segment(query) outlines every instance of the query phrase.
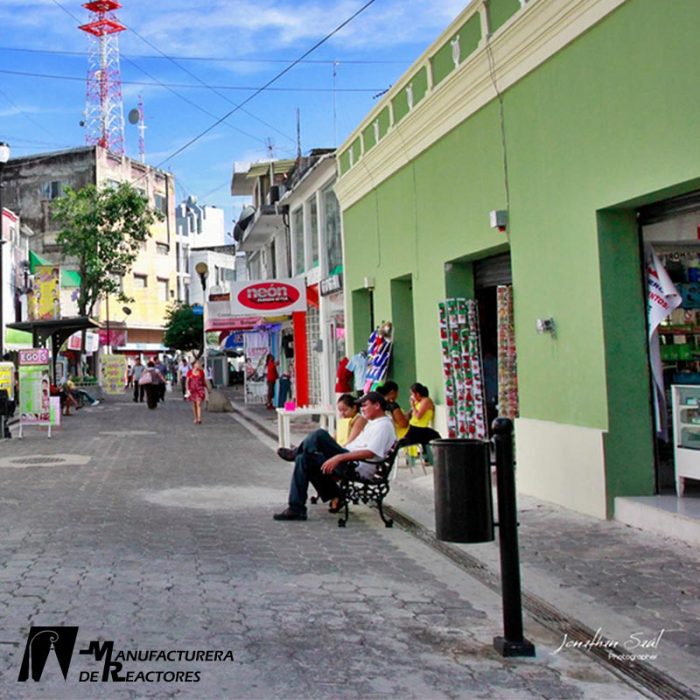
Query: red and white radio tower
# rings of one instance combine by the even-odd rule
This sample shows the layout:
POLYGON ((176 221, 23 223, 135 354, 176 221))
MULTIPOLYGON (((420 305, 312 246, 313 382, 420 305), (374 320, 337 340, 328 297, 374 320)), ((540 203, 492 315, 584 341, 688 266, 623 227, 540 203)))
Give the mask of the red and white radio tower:
POLYGON ((92 21, 78 28, 91 35, 90 43, 85 115, 86 141, 87 145, 98 145, 112 152, 120 155, 124 153, 124 119, 121 86, 118 34, 127 28, 117 21, 114 11, 122 6, 115 0, 94 0, 82 6, 92 13, 92 21))

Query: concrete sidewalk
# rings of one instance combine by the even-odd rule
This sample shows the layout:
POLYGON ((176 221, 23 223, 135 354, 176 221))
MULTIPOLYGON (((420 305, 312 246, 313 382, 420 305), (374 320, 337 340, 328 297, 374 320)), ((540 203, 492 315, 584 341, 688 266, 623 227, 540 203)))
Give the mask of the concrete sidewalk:
MULTIPOLYGON (((527 614, 560 635, 563 640, 587 650, 651 691, 665 697, 700 697, 700 672, 697 661, 700 656, 700 557, 695 549, 684 542, 610 521, 601 521, 525 496, 519 496, 519 531, 523 602, 527 614)), ((498 542, 473 545, 440 544, 435 538, 432 469, 399 467, 387 501, 398 524, 438 549, 490 588, 500 591, 500 566, 498 542)), ((256 405, 245 405, 233 392, 234 416, 272 448, 276 447, 277 424, 275 412, 256 405)), ((293 423, 293 439, 297 444, 314 424, 293 423)))

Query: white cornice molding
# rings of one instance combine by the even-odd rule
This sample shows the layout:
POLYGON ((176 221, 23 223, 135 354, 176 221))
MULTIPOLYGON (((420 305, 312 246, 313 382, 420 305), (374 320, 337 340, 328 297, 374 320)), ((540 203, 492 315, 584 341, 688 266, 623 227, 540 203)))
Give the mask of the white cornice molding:
MULTIPOLYGON (((396 125, 346 173, 339 176, 335 189, 342 210, 349 208, 373 189, 495 98, 496 92, 491 79, 487 45, 483 44, 396 125)), ((628 0, 532 0, 500 29, 490 41, 490 48, 495 68, 495 79, 500 92, 505 91, 607 16, 628 0)), ((372 119, 372 112, 348 139, 339 152, 345 149, 372 119)), ((373 111, 385 107, 381 103, 373 111)), ((449 30, 441 36, 450 37, 449 30)))

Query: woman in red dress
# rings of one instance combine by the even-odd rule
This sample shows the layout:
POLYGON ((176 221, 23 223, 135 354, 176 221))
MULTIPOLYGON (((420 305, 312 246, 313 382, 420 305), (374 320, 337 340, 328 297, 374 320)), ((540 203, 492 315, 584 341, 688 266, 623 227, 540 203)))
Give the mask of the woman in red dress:
POLYGON ((204 372, 199 361, 195 361, 186 379, 186 395, 188 400, 192 402, 195 424, 201 424, 201 405, 205 398, 206 394, 206 380, 204 372))

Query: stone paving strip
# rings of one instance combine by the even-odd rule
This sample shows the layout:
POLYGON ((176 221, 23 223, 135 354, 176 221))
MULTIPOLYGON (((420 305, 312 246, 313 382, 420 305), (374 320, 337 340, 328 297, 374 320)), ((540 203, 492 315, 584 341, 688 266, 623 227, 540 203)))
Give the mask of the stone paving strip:
MULTIPOLYGON (((182 697, 207 698, 625 698, 652 697, 649 693, 576 650, 556 653, 562 638, 528 618, 525 633, 538 646, 535 659, 502 659, 492 647, 492 638, 502 632, 500 597, 429 547, 398 527, 385 529, 374 512, 360 507, 344 530, 321 505, 314 507, 307 523, 277 523, 270 516, 285 503, 290 472, 266 444, 226 414, 205 414, 202 426, 192 425, 190 406, 172 395, 154 412, 123 398, 77 412, 48 440, 37 430, 0 445, 1 460, 44 459, 43 465, 0 466, 0 698, 182 697), (56 651, 46 651, 41 681, 18 681, 31 627, 79 627, 66 681, 58 664, 68 633, 61 629, 56 651), (83 458, 51 463, 58 454, 83 458), (106 652, 112 641, 111 657, 95 658, 95 651, 106 652), (109 679, 101 681, 106 662, 109 679)), ((49 647, 35 635, 34 663, 49 647)))

